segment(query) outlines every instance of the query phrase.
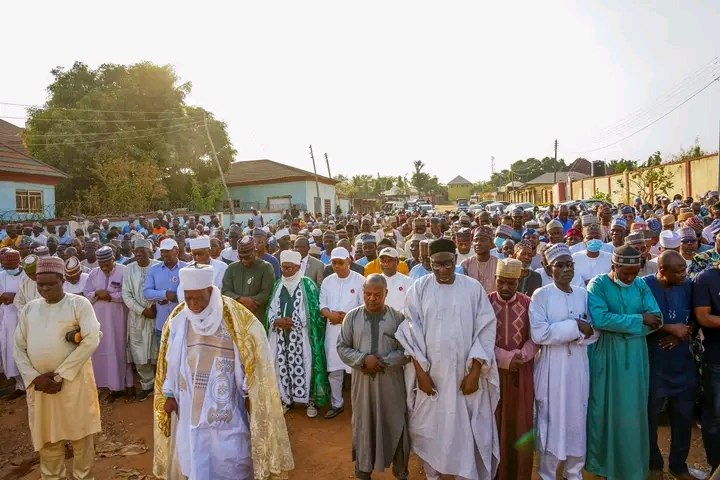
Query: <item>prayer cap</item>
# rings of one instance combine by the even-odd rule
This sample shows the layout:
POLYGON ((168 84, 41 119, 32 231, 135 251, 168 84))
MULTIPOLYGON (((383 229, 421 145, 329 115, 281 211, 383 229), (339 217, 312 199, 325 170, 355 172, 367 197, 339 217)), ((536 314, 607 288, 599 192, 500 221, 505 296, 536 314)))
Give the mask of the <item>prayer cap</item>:
POLYGON ((18 246, 22 246, 29 247, 33 242, 31 238, 29 236, 23 235, 20 240, 18 244, 18 246))
POLYGON ((414 220, 414 225, 417 226, 426 226, 426 222, 424 218, 420 217, 416 217, 414 220))
POLYGON ((656 218, 651 218, 647 220, 647 225, 649 229, 650 230, 656 233, 660 233, 662 229, 662 225, 660 221, 656 218))
POLYGON ((268 236, 267 232, 262 229, 263 228, 256 228, 258 227, 254 228, 252 234, 257 237, 267 238, 268 236))
POLYGON ((601 234, 601 228, 600 224, 594 223, 592 224, 584 224, 583 228, 583 232, 584 234, 593 233, 601 234))
POLYGON ((109 262, 114 260, 114 253, 112 249, 108 246, 104 246, 97 250, 96 254, 98 263, 102 263, 109 262))
POLYGON ((145 239, 141 237, 142 238, 135 239, 133 243, 135 249, 140 248, 146 248, 152 251, 153 249, 153 245, 152 241, 148 240, 145 239))
POLYGON ((289 229, 285 228, 279 230, 275 233, 275 237, 278 239, 280 239, 290 235, 289 229))
POLYGON ((36 274, 47 273, 55 273, 64 276, 65 272, 65 266, 63 260, 57 257, 47 256, 36 260, 33 264, 34 269, 36 274))
POLYGON ((342 260, 348 259, 350 258, 350 254, 348 250, 343 247, 337 247, 332 250, 331 255, 331 260, 339 259, 342 260))
POLYGON ((578 237, 582 237, 582 232, 579 230, 575 228, 570 228, 566 233, 565 238, 578 237))
POLYGON ((427 238, 424 234, 413 234, 410 240, 411 241, 421 241, 427 238))
POLYGON ((535 220, 530 220, 525 223, 525 228, 528 229, 534 229, 536 230, 540 228, 540 224, 539 221, 535 220))
POLYGON ((234 224, 229 227, 229 233, 236 234, 240 234, 242 231, 242 229, 239 224, 234 224))
POLYGON ((377 239, 376 235, 372 234, 364 234, 361 236, 361 240, 363 244, 368 243, 377 243, 377 239))
POLYGON ((700 233, 703 231, 704 227, 704 223, 701 219, 696 216, 691 216, 693 217, 688 218, 685 223, 687 227, 689 227, 693 229, 696 233, 700 233))
POLYGON ((176 241, 172 239, 165 239, 160 242, 160 250, 164 250, 168 251, 173 249, 174 248, 178 248, 178 245, 176 241))
POLYGON ((201 237, 193 238, 189 240, 189 245, 191 250, 210 249, 210 238, 205 236, 201 237))
POLYGON ((24 271, 29 275, 35 274, 38 258, 35 254, 31 254, 26 256, 26 257, 22 259, 22 266, 24 271))
POLYGON ((440 218, 438 217, 431 217, 430 219, 430 223, 433 224, 440 224, 441 222, 440 218))
POLYGON ((311 236, 317 237, 318 236, 322 236, 323 234, 323 232, 318 228, 316 228, 311 232, 311 236))
POLYGON ((527 248, 532 250, 534 247, 533 242, 527 239, 523 239, 515 245, 514 251, 517 252, 524 248, 527 248))
POLYGON ((214 286, 214 269, 208 265, 194 264, 180 269, 179 273, 179 277, 185 291, 190 290, 200 290, 214 286))
POLYGON ((629 245, 624 245, 615 249, 613 255, 612 260, 613 264, 621 266, 640 266, 641 262, 641 256, 640 252, 629 245))
MULTIPOLYGON (((174 238, 176 234, 175 234, 174 230, 170 229, 169 229, 165 232, 165 236, 169 238, 174 238)), ((182 234, 178 234, 178 237, 184 236, 182 234)))
POLYGON ((634 212, 634 211, 633 207, 625 205, 621 210, 621 214, 625 215, 626 214, 630 214, 634 212))
POLYGON ((558 221, 558 220, 554 219, 547 223, 546 228, 548 231, 555 228, 563 228, 562 224, 558 221))
POLYGON ((475 229, 474 234, 473 233, 474 238, 479 238, 483 237, 492 240, 494 236, 494 233, 491 227, 487 226, 480 226, 475 229))
POLYGON ((632 225, 631 229, 632 231, 639 230, 647 230, 648 226, 645 220, 639 217, 636 217, 636 218, 632 225))
POLYGON ((69 257, 65 262, 65 274, 69 276, 73 276, 77 274, 82 272, 82 267, 80 262, 77 257, 69 257))
POLYGON ((48 248, 44 246, 34 248, 33 253, 35 254, 39 257, 50 256, 50 252, 48 248))
POLYGON ((625 219, 621 217, 614 217, 611 223, 611 229, 617 226, 624 228, 622 229, 627 229, 627 223, 625 219))
POLYGON ((678 217, 678 221, 682 222, 693 216, 693 213, 691 209, 687 208, 680 208, 680 213, 678 217))
POLYGON ((300 265, 302 260, 302 255, 298 252, 291 250, 285 250, 280 253, 280 263, 292 263, 296 265, 300 265))
POLYGON ((645 236, 643 231, 634 231, 628 235, 625 240, 626 245, 642 245, 646 243, 645 236))
POLYGON ((471 230, 468 228, 460 228, 456 233, 456 237, 459 241, 460 239, 469 240, 471 237, 471 230))
POLYGON ((660 231, 659 238, 659 244, 664 248, 668 249, 672 249, 679 248, 681 241, 679 234, 668 230, 660 231))
POLYGON ((309 254, 314 255, 320 255, 321 253, 321 248, 315 245, 312 245, 309 249, 309 254))
POLYGON ((396 249, 391 247, 387 247, 383 249, 379 252, 379 257, 387 256, 388 257, 394 258, 398 258, 398 253, 396 249))
POLYGON ((496 268, 496 274, 498 277, 511 278, 515 279, 520 278, 522 272, 523 266, 522 262, 516 259, 512 258, 507 258, 505 259, 498 260, 496 268))
POLYGON ((249 252, 255 250, 255 240, 253 236, 245 236, 237 243, 237 248, 239 252, 249 252))
POLYGON ((522 236, 523 239, 528 237, 529 236, 538 236, 538 232, 534 229, 526 229, 522 236))
POLYGON ((583 226, 595 224, 599 224, 600 220, 598 216, 594 215, 586 215, 581 218, 581 222, 583 226))
POLYGON ((692 228, 688 227, 684 227, 677 230, 677 234, 679 237, 680 242, 692 242, 697 241, 697 234, 692 228))
POLYGON ((3 265, 13 265, 13 269, 18 265, 21 259, 20 253, 18 251, 11 249, 6 249, 2 254, 0 258, 3 265))
POLYGON ((443 238, 434 240, 429 243, 429 255, 431 256, 437 253, 442 253, 446 252, 456 254, 456 247, 455 243, 450 240, 443 238))
POLYGON ((544 250, 545 255, 548 265, 551 265, 560 258, 565 256, 572 257, 571 251, 567 245, 563 243, 558 243, 549 246, 544 250))
POLYGON ((499 225, 495 231, 495 235, 498 236, 503 235, 509 238, 511 238, 513 234, 513 228, 507 225, 499 225))

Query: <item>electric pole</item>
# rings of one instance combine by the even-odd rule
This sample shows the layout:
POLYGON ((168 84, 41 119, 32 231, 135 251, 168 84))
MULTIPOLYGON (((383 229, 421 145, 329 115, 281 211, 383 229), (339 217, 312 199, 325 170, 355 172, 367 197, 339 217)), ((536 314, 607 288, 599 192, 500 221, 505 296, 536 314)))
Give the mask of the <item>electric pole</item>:
POLYGON ((495 157, 493 156, 491 156, 491 174, 495 174, 495 157))
POLYGON ((209 142, 211 147, 213 157, 217 166, 229 205, 233 220, 235 220, 235 214, 234 203, 232 199, 227 185, 225 181, 225 177, 218 159, 214 144, 210 135, 208 124, 207 115, 204 118, 204 126, 207 136, 209 142))
POLYGON ((556 139, 554 142, 554 166, 553 164, 554 170, 554 184, 557 184, 557 154, 558 142, 556 139))
POLYGON ((326 162, 328 174, 328 178, 332 178, 330 170, 328 155, 329 154, 325 153, 324 156, 326 162))
POLYGON ((321 200, 319 186, 318 173, 317 175, 316 165, 313 152, 312 145, 309 146, 310 155, 312 160, 313 168, 315 176, 316 190, 317 196, 314 202, 315 211, 313 212, 314 214, 321 213, 321 200))

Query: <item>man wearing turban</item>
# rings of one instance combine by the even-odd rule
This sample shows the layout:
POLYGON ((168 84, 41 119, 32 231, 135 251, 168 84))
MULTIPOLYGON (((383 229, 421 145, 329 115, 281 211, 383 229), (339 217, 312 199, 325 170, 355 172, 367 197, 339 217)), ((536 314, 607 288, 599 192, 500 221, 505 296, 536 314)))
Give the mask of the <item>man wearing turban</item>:
POLYGON ((319 414, 316 407, 326 405, 330 395, 324 346, 326 325, 319 312, 319 289, 311 279, 302 275, 301 269, 302 255, 297 251, 285 250, 280 253, 281 278, 275 282, 269 301, 264 323, 267 331, 283 408, 287 412, 294 403, 307 405, 307 417, 314 418, 319 414))

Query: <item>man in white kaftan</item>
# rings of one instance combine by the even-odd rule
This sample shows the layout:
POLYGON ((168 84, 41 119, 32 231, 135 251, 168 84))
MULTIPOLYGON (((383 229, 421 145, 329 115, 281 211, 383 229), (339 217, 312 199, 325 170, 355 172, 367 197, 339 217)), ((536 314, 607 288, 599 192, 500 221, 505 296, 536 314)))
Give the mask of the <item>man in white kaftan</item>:
POLYGON ((15 390, 11 392, 5 392, 3 399, 12 400, 23 395, 25 391, 24 383, 13 357, 14 345, 14 335, 18 320, 17 308, 14 304, 14 298, 18 289, 21 276, 20 261, 20 252, 10 249, 4 252, 0 258, 2 267, 0 274, 0 365, 6 377, 15 379, 15 390))
POLYGON ((397 250, 391 247, 387 247, 380 252, 379 257, 380 267, 387 283, 387 296, 385 300, 385 304, 400 311, 404 310, 407 293, 414 282, 410 277, 397 271, 399 262, 397 250))
POLYGON ((365 280, 364 276, 350 270, 350 255, 347 249, 337 246, 331 253, 331 263, 334 273, 323 280, 323 284, 320 294, 320 314, 328 320, 325 336, 325 348, 331 395, 331 409, 326 413, 325 418, 330 419, 335 417, 344 411, 344 402, 342 394, 342 390, 345 373, 351 373, 351 368, 342 361, 337 352, 337 340, 340 333, 342 322, 347 312, 363 304, 362 288, 365 280))
POLYGON ((405 367, 410 438, 412 449, 424 462, 424 470, 429 480, 440 480, 440 474, 455 475, 457 479, 493 480, 499 463, 499 442, 494 413, 499 400, 499 378, 495 356, 496 317, 487 295, 478 281, 468 276, 455 274, 455 244, 446 238, 431 241, 429 249, 433 273, 416 281, 410 289, 406 299, 405 319, 395 336, 413 362, 405 367))
POLYGON ((40 298, 42 298, 38 291, 35 279, 35 271, 38 258, 35 254, 31 254, 23 258, 22 261, 23 272, 20 276, 17 292, 14 299, 14 303, 19 313, 30 301, 40 298))
MULTIPOLYGON (((204 236, 195 238, 189 239, 189 244, 193 261, 187 265, 190 266, 198 264, 203 265, 208 265, 212 267, 214 271, 214 277, 213 284, 221 290, 225 273, 229 265, 223 261, 213 259, 210 254, 210 237, 204 236)), ((178 296, 179 302, 184 302, 183 285, 180 283, 178 287, 178 296)))
POLYGON ((83 271, 82 265, 77 257, 69 257, 65 262, 65 280, 63 288, 66 293, 70 293, 82 296, 86 285, 89 274, 83 271))
POLYGON ((532 342, 542 347, 535 365, 534 379, 537 438, 537 447, 540 452, 539 474, 542 480, 554 480, 560 461, 566 461, 563 477, 569 480, 581 480, 586 451, 586 419, 589 394, 589 368, 587 346, 597 340, 597 335, 592 328, 587 307, 587 291, 573 283, 574 273, 570 249, 564 244, 554 244, 544 252, 555 282, 534 291, 529 311, 532 342))
POLYGON ((125 267, 123 279, 122 298, 128 309, 128 332, 127 345, 128 361, 135 364, 140 380, 142 392, 136 397, 139 402, 147 399, 153 391, 155 372, 155 364, 157 357, 157 342, 155 338, 155 319, 157 312, 154 306, 154 302, 146 300, 143 295, 143 288, 146 276, 150 268, 159 262, 152 258, 152 241, 143 239, 137 239, 134 244, 134 255, 135 261, 125 267))

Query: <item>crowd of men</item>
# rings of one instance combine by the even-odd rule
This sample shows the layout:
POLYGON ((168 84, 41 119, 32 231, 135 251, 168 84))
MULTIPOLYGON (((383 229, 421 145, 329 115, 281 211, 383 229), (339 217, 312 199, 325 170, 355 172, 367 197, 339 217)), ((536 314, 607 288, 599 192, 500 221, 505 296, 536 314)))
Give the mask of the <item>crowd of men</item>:
POLYGON ((152 221, 130 217, 126 226, 112 228, 106 220, 69 236, 65 227, 6 225, 0 233, 0 365, 10 382, 1 398, 11 400, 27 395, 32 443, 40 453, 42 478, 64 478, 64 441, 73 443, 75 478, 92 478, 93 435, 101 430, 97 389, 107 392, 107 400, 143 401, 154 396, 154 474, 167 478, 213 479, 284 478, 294 465, 283 414, 300 405, 309 418, 333 419, 344 414, 343 384, 351 373, 352 453, 357 479, 392 466, 395 478, 407 479, 409 452, 421 458, 427 479, 531 479, 534 450, 539 451, 538 473, 543 480, 555 479, 562 462, 564 479, 581 479, 583 470, 608 479, 662 478, 665 462, 657 445, 658 422, 664 409, 670 418, 671 440, 668 471, 678 479, 703 478, 686 464, 696 417, 700 420, 707 462, 714 471, 720 464, 720 207, 716 191, 700 200, 658 197, 653 204, 619 205, 616 216, 605 203, 589 211, 561 206, 542 215, 518 209, 506 214, 428 214, 305 216, 267 225, 257 213, 245 228, 233 222, 226 231, 217 219, 162 214, 152 221))

